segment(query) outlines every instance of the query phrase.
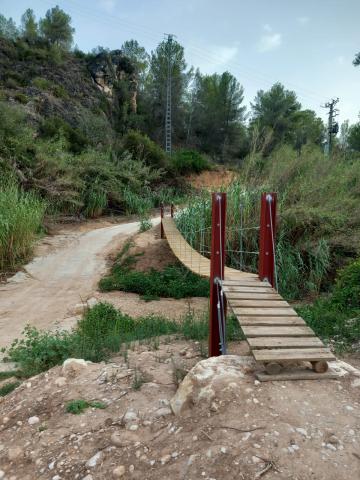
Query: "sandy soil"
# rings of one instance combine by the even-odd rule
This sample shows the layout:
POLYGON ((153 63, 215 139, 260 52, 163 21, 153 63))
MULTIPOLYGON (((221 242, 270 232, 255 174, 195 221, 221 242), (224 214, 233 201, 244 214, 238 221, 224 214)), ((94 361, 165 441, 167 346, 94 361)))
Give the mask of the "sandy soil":
POLYGON ((19 337, 25 325, 30 324, 42 328, 50 328, 57 324, 61 324, 64 319, 71 317, 74 306, 92 295, 96 288, 98 281, 106 269, 108 256, 111 251, 118 250, 124 239, 138 231, 140 225, 136 222, 101 227, 98 223, 95 228, 88 231, 89 226, 80 228, 68 227, 54 236, 45 238, 38 247, 36 257, 5 284, 0 284, 0 347, 8 345, 13 339, 19 337))
MULTIPOLYGON (((244 357, 244 376, 239 381, 219 390, 210 406, 206 402, 195 404, 181 416, 174 416, 168 404, 177 388, 173 375, 180 369, 186 372, 201 360, 198 343, 170 339, 136 346, 125 355, 113 358, 111 364, 92 364, 67 373, 59 366, 24 383, 0 402, 0 472, 4 480, 109 480, 119 478, 135 480, 232 480, 236 478, 242 480, 357 480, 360 476, 360 407, 359 398, 360 378, 350 375, 334 380, 258 383, 254 377, 251 357, 244 357), (104 410, 90 408, 80 415, 66 413, 66 404, 73 399, 98 400, 107 404, 104 410), (136 375, 141 381, 134 389, 136 375)), ((243 355, 247 349, 243 342, 230 346, 229 352, 243 355)))

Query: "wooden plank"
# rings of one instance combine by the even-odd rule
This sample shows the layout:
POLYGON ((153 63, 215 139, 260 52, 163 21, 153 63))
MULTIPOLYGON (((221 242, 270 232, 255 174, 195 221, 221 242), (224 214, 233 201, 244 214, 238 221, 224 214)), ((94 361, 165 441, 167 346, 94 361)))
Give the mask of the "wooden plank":
POLYGON ((313 331, 310 327, 306 326, 270 326, 272 327, 264 326, 241 326, 242 329, 245 336, 250 337, 292 337, 311 336, 315 336, 313 331))
POLYGON ((300 317, 287 317, 241 317, 238 319, 241 326, 277 326, 306 325, 305 321, 300 317))
POLYGON ((227 300, 231 303, 234 301, 239 300, 282 300, 282 298, 279 294, 273 293, 261 293, 247 292, 249 293, 243 292, 227 292, 226 295, 227 300))
POLYGON ((233 312, 238 316, 243 316, 241 315, 248 316, 297 316, 296 311, 289 307, 284 308, 233 308, 233 312))
POLYGON ((328 348, 313 348, 296 349, 290 348, 292 349, 282 349, 260 350, 254 350, 253 353, 255 359, 260 362, 279 361, 309 361, 332 360, 335 358, 331 352, 328 348))
POLYGON ((224 292, 227 293, 232 293, 236 292, 241 293, 276 293, 276 291, 270 287, 259 288, 255 287, 236 287, 238 288, 230 287, 223 287, 224 292))
POLYGON ((283 300, 264 300, 256 299, 244 300, 236 299, 232 299, 228 301, 230 302, 232 308, 252 307, 255 308, 276 308, 278 307, 291 308, 287 302, 283 300))
POLYGON ((320 339, 316 337, 301 337, 297 338, 293 337, 256 337, 254 338, 248 338, 249 345, 252 349, 271 348, 293 348, 297 347, 306 348, 323 347, 324 345, 320 339))
POLYGON ((258 372, 255 374, 258 380, 262 382, 271 381, 283 381, 306 380, 316 380, 335 379, 340 377, 336 372, 330 370, 324 373, 317 373, 311 370, 302 368, 303 369, 297 369, 285 371, 275 375, 270 375, 265 372, 258 372))
POLYGON ((240 278, 240 279, 233 280, 229 280, 227 279, 223 281, 223 286, 228 287, 249 287, 258 288, 271 287, 270 283, 264 282, 260 282, 260 281, 244 279, 244 280, 240 278))

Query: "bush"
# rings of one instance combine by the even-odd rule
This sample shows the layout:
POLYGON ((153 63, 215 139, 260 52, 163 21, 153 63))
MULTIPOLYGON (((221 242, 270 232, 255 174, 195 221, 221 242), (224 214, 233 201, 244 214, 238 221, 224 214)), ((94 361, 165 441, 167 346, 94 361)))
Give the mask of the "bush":
POLYGON ((332 297, 332 303, 337 306, 341 310, 347 310, 360 309, 360 258, 338 272, 337 278, 332 297))
POLYGON ((45 204, 32 193, 26 193, 20 190, 15 183, 7 183, 0 190, 0 270, 13 269, 19 264, 29 258, 32 251, 33 243, 40 229, 45 211, 45 204))
POLYGON ((78 129, 74 128, 62 119, 58 117, 50 117, 43 120, 39 128, 40 135, 44 138, 51 138, 63 134, 68 143, 69 151, 75 154, 81 153, 87 146, 89 142, 85 135, 78 129))
POLYGON ((22 104, 27 104, 29 100, 27 96, 25 94, 21 93, 16 93, 14 97, 16 101, 17 101, 22 104))
POLYGON ((9 382, 1 386, 0 387, 0 397, 3 397, 7 395, 17 388, 20 384, 22 382, 16 381, 14 382, 9 382))
POLYGON ((123 138, 123 144, 124 148, 130 152, 134 157, 144 161, 148 165, 157 168, 166 168, 168 165, 167 158, 165 152, 161 148, 161 147, 154 142, 147 136, 135 131, 129 131, 123 138))
POLYGON ((129 242, 120 253, 116 262, 111 270, 111 274, 100 281, 99 286, 102 291, 107 291, 118 290, 136 293, 143 296, 147 300, 161 297, 178 298, 176 299, 196 296, 201 297, 207 297, 209 294, 209 281, 193 273, 180 264, 171 265, 166 267, 161 272, 154 269, 144 272, 134 270, 133 267, 137 260, 135 256, 126 255, 130 246, 129 242))
POLYGON ((210 170, 210 164, 206 158, 201 154, 197 151, 193 150, 178 150, 171 158, 174 168, 182 175, 193 173, 200 173, 205 170, 210 170))

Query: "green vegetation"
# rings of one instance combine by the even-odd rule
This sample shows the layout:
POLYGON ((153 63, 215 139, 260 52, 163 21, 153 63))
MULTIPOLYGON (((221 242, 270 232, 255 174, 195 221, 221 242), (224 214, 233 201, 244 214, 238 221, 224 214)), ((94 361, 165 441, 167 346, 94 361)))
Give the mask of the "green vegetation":
POLYGON ((192 173, 200 173, 205 170, 210 170, 210 165, 206 158, 197 151, 195 150, 178 150, 172 157, 172 163, 175 169, 180 175, 184 175, 192 173))
POLYGON ((102 291, 106 291, 119 290, 141 294, 145 300, 149 301, 160 297, 183 298, 195 296, 206 297, 209 295, 209 281, 200 277, 191 272, 180 264, 171 265, 166 267, 161 272, 154 269, 144 272, 134 270, 137 258, 127 253, 132 243, 128 242, 119 254, 117 259, 112 268, 109 276, 105 277, 100 281, 99 286, 102 291))
POLYGON ((66 412, 68 413, 75 414, 79 414, 83 413, 86 409, 92 407, 90 408, 105 409, 107 405, 102 402, 96 401, 88 401, 81 399, 78 400, 73 400, 67 403, 66 408, 66 412))
POLYGON ((9 382, 1 386, 0 387, 0 397, 3 397, 7 395, 17 388, 20 384, 22 382, 16 381, 14 382, 9 382))
POLYGON ((296 309, 320 337, 334 344, 335 348, 340 351, 352 348, 358 349, 360 337, 360 260, 357 260, 343 269, 339 271, 335 285, 330 295, 316 300, 314 304, 310 306, 303 306, 296 309))
POLYGON ((7 182, 0 189, 0 271, 12 270, 22 262, 28 259, 32 251, 33 242, 40 230, 45 209, 45 204, 31 192, 23 192, 14 182, 7 182))
MULTIPOLYGON (((189 312, 180 322, 153 315, 135 319, 123 314, 108 303, 100 303, 87 311, 76 327, 72 332, 61 331, 57 332, 40 331, 33 327, 26 327, 23 339, 14 341, 12 345, 5 351, 7 360, 17 362, 19 369, 17 376, 25 378, 38 374, 60 364, 67 358, 82 358, 96 362, 108 359, 111 354, 123 351, 130 342, 137 341, 147 341, 161 336, 175 334, 183 335, 187 339, 192 339, 200 341, 207 339, 208 333, 208 315, 197 317, 189 312)), ((227 332, 229 341, 243 338, 237 320, 233 317, 229 317, 227 332)))

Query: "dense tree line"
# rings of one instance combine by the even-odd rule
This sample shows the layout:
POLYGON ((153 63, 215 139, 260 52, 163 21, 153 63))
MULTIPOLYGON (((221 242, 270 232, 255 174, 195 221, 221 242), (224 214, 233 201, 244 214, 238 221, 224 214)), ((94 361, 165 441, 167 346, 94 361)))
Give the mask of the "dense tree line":
MULTIPOLYGON (((117 123, 121 123, 120 134, 132 129, 142 131, 159 143, 163 144, 164 134, 167 78, 169 65, 168 59, 171 58, 170 66, 172 75, 172 111, 173 139, 175 146, 198 149, 208 154, 215 160, 220 162, 243 158, 250 152, 260 152, 267 156, 280 144, 288 144, 300 152, 303 146, 308 143, 322 145, 326 137, 326 126, 313 110, 304 109, 298 100, 295 92, 288 90, 280 83, 276 83, 267 91, 260 90, 251 104, 250 112, 244 105, 244 89, 236 78, 229 72, 204 75, 199 70, 195 71, 187 65, 183 46, 174 40, 170 43, 164 40, 150 54, 135 40, 128 40, 120 48, 133 64, 137 76, 138 94, 136 115, 123 115, 117 123)), ((68 51, 72 48, 74 30, 71 25, 71 17, 57 6, 46 12, 45 17, 37 21, 33 10, 27 9, 21 19, 21 27, 17 26, 13 20, 0 15, 0 35, 11 40, 21 39, 31 45, 44 44, 49 48, 68 51)), ((338 143, 338 147, 360 151, 360 122, 352 126, 344 125, 342 129, 342 136, 338 143)), ((92 55, 108 51, 101 46, 93 50, 92 55)), ((354 65, 360 65, 360 52, 355 56, 354 65)))

